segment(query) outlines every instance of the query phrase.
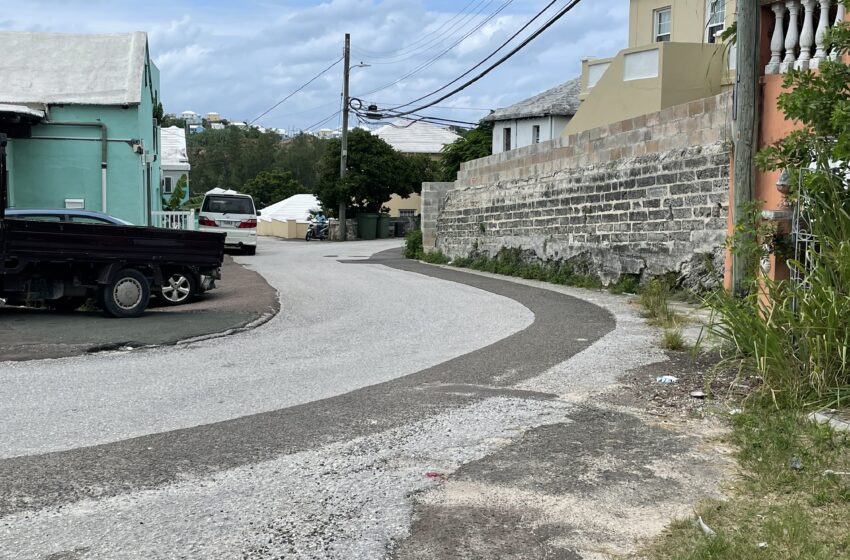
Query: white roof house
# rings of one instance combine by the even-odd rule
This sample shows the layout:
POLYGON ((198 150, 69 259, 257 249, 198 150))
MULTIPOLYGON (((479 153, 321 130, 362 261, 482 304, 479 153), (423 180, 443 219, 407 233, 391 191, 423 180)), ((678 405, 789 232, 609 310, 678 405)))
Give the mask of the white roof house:
POLYGON ((185 130, 179 127, 174 126, 167 128, 163 128, 161 132, 161 166, 163 171, 181 171, 188 172, 191 168, 188 157, 185 130))
POLYGON ((399 119, 391 125, 386 125, 372 132, 399 152, 411 154, 439 154, 444 146, 452 143, 461 137, 449 129, 425 122, 399 119))
POLYGON ((314 211, 321 208, 321 203, 318 198, 311 194, 298 194, 271 205, 263 209, 259 219, 268 222, 275 220, 281 221, 294 220, 304 222, 309 220, 310 216, 310 211, 314 211))
POLYGON ((3 55, 0 59, 0 103, 19 105, 33 105, 42 106, 50 104, 81 105, 136 105, 141 102, 142 82, 147 55, 147 36, 143 32, 107 35, 93 35, 4 31, 0 35, 0 45, 3 55), (129 59, 125 56, 116 56, 116 53, 129 53, 129 59))
POLYGON ((581 91, 581 78, 575 78, 536 95, 504 108, 498 109, 482 120, 493 123, 493 153, 495 154, 555 139, 560 135, 577 111, 580 104, 579 95, 581 91))

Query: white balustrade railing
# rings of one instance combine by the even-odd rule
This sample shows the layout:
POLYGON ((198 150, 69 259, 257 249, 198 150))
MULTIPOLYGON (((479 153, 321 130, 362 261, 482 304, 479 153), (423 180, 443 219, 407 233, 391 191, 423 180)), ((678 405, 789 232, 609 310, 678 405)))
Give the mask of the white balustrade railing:
POLYGON ((836 58, 838 53, 826 41, 826 33, 832 26, 844 21, 846 8, 841 0, 786 0, 772 3, 771 8, 775 16, 771 40, 771 58, 765 69, 765 74, 778 74, 787 72, 792 69, 800 69, 805 70, 818 68, 823 60, 836 58))
POLYGON ((195 229, 195 210, 189 210, 187 211, 156 211, 152 212, 152 221, 151 226, 168 229, 191 230, 195 229))

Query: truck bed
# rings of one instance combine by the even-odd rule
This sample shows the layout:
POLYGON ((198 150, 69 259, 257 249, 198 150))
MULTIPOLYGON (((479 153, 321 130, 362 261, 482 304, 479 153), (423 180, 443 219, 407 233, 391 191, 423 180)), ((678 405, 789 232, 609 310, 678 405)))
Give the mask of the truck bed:
POLYGON ((224 234, 134 226, 129 226, 5 219, 0 222, 0 255, 6 260, 54 262, 81 261, 106 263, 120 261, 165 265, 170 264, 217 268, 221 265, 224 253, 224 234))

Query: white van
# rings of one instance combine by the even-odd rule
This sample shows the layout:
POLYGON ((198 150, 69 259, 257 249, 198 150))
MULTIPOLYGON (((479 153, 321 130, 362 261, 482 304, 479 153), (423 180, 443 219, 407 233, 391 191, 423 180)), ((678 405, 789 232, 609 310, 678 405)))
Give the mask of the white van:
POLYGON ((217 194, 207 193, 205 197, 199 215, 199 230, 226 233, 225 246, 237 248, 250 255, 255 254, 257 243, 257 217, 260 213, 256 211, 252 197, 245 194, 217 194))

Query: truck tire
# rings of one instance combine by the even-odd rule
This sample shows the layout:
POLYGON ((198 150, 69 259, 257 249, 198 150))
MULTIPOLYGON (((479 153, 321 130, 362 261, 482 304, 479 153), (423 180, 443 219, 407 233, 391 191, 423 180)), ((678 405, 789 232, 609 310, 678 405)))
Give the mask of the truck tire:
POLYGON ((256 253, 256 246, 245 246, 244 249, 244 253, 248 255, 255 255, 256 253))
POLYGON ((110 283, 102 288, 102 300, 105 311, 110 315, 117 318, 131 318, 140 316, 146 310, 150 297, 150 284, 145 275, 135 269, 127 268, 120 271, 114 276, 110 283))
POLYGON ((166 305, 173 306, 185 304, 190 302, 194 299, 197 292, 198 283, 195 275, 189 272, 177 270, 179 271, 171 271, 165 279, 159 295, 160 301, 166 305))

